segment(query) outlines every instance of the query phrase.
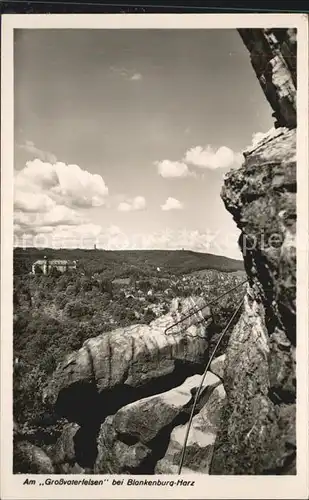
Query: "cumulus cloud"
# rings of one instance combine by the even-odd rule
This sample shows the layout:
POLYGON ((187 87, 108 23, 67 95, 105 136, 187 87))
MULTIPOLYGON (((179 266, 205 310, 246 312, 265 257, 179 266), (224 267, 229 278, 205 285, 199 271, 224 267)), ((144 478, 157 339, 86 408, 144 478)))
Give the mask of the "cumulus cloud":
POLYGON ((128 212, 132 210, 132 207, 130 203, 125 202, 121 202, 118 206, 118 210, 122 212, 128 212))
MULTIPOLYGON (((100 230, 100 226, 93 225, 81 210, 103 205, 108 194, 108 189, 101 176, 81 169, 78 165, 70 165, 60 162, 53 163, 43 161, 38 158, 27 162, 23 170, 15 171, 14 178, 14 230, 17 237, 35 238, 36 242, 39 237, 45 242, 45 246, 53 246, 54 242, 49 240, 57 238, 67 241, 70 247, 70 241, 75 238, 75 246, 79 246, 78 241, 87 237, 89 233, 91 238, 100 230)), ((34 246, 28 241, 28 246, 34 246)))
POLYGON ((92 174, 86 170, 82 170, 78 165, 57 162, 53 164, 36 159, 27 162, 23 169, 15 173, 14 183, 15 191, 15 202, 18 208, 22 207, 25 211, 34 209, 33 207, 37 206, 37 210, 49 209, 53 202, 73 207, 82 207, 84 208, 104 205, 108 193, 108 189, 102 177, 97 174, 92 174))
POLYGON ((21 191, 17 190, 15 194, 15 209, 20 210, 26 212, 45 212, 52 209, 55 205, 55 202, 45 193, 33 193, 25 191, 21 191))
POLYGON ((142 79, 142 74, 138 72, 135 72, 124 67, 121 67, 111 66, 110 69, 112 73, 117 74, 126 80, 134 81, 138 81, 142 79))
POLYGON ((54 205, 49 211, 41 212, 25 212, 21 210, 16 210, 14 214, 14 223, 18 224, 24 232, 36 233, 44 230, 43 227, 54 227, 62 225, 75 226, 82 224, 86 219, 76 211, 63 205, 54 205))
POLYGON ((223 168, 228 168, 241 165, 244 156, 240 153, 236 152, 225 146, 222 146, 216 150, 211 146, 209 145, 204 148, 200 146, 193 147, 186 151, 182 161, 172 161, 167 159, 154 162, 157 167, 159 175, 160 175, 164 178, 182 178, 191 176, 198 177, 202 174, 197 175, 196 171, 189 169, 188 165, 200 168, 213 170, 223 168))
POLYGON ((137 196, 133 198, 124 202, 119 203, 118 208, 118 210, 123 212, 136 211, 142 210, 146 208, 146 201, 144 197, 142 196, 137 196))
POLYGON ((222 146, 216 150, 210 146, 206 146, 206 148, 202 148, 201 146, 197 146, 188 150, 185 154, 184 161, 195 166, 203 168, 215 169, 222 168, 227 168, 232 166, 240 161, 240 155, 229 148, 225 146, 222 146))
POLYGON ((142 75, 139 73, 134 73, 130 78, 130 80, 135 81, 141 80, 142 79, 142 75))
POLYGON ((155 162, 157 166, 158 172, 163 178, 179 178, 186 177, 190 175, 190 172, 186 163, 177 161, 171 161, 166 159, 161 161, 155 162))
POLYGON ((119 227, 115 225, 112 225, 107 228, 106 232, 112 236, 115 236, 121 233, 121 231, 119 227))
POLYGON ((136 210, 141 210, 145 208, 146 206, 146 201, 144 197, 142 196, 137 196, 133 199, 132 203, 133 209, 136 210))
POLYGON ((172 197, 168 197, 164 204, 160 206, 163 211, 175 210, 178 210, 183 208, 183 204, 178 200, 172 197))
POLYGON ((56 205, 53 209, 49 211, 45 214, 38 214, 39 220, 41 219, 43 225, 57 226, 58 225, 76 225, 80 224, 83 218, 78 212, 72 209, 65 206, 60 205, 56 205))

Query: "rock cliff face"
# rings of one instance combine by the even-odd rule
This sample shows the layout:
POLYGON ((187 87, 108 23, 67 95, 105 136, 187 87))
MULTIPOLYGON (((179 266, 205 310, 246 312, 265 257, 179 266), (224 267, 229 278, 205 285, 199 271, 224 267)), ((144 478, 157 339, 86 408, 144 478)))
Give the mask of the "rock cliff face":
POLYGON ((273 115, 276 119, 275 126, 294 128, 296 125, 296 88, 297 84, 296 71, 296 52, 297 48, 296 37, 296 29, 238 29, 239 33, 248 49, 250 53, 251 62, 266 97, 274 111, 273 115))
POLYGON ((224 385, 227 395, 227 402, 223 412, 211 467, 211 474, 296 474, 296 447, 295 424, 296 386, 295 363, 296 333, 296 118, 295 102, 296 68, 294 57, 296 48, 294 33, 287 30, 239 30, 250 52, 252 63, 266 96, 274 110, 274 114, 281 129, 245 153, 244 165, 238 170, 231 171, 226 177, 222 194, 223 201, 241 231, 240 244, 249 281, 244 310, 230 338, 226 354, 224 385))

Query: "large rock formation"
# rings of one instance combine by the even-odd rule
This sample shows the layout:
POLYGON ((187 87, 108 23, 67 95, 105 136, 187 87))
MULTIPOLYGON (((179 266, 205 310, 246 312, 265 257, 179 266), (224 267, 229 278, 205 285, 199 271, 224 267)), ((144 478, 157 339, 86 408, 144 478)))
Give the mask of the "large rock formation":
MULTIPOLYGON (((217 432, 217 428, 221 413, 224 406, 226 394, 223 385, 219 384, 212 392, 206 404, 204 404, 198 414, 193 417, 189 433, 188 438, 182 471, 182 473, 200 473, 209 474, 209 469, 211 462, 217 432)), ((187 430, 187 423, 174 428, 171 434, 168 448, 163 458, 157 462, 155 472, 159 474, 174 474, 178 473, 185 437, 187 430)))
POLYGON ((297 48, 296 39, 296 29, 238 29, 239 33, 248 49, 250 53, 251 62, 266 97, 274 111, 273 115, 276 119, 275 126, 294 128, 296 125, 296 87, 297 83, 296 72, 296 52, 297 48))
MULTIPOLYGON (((153 473, 156 462, 163 457, 167 447, 172 429, 179 424, 188 421, 195 395, 202 381, 202 375, 195 375, 190 377, 181 385, 166 392, 138 400, 122 408, 112 417, 107 418, 101 427, 98 440, 98 455, 96 463, 96 473, 142 473, 149 474, 153 473)), ((220 378, 209 372, 205 378, 200 393, 200 397, 195 409, 195 413, 211 404, 211 399, 215 389, 220 385, 220 378)))
POLYGON ((239 30, 251 54, 252 63, 267 97, 274 110, 278 124, 284 127, 246 152, 243 166, 238 170, 231 171, 226 177, 222 195, 223 200, 241 231, 240 245, 250 285, 248 290, 242 315, 231 336, 226 354, 224 385, 227 395, 227 404, 223 413, 211 470, 211 474, 295 474, 296 448, 295 425, 296 383, 295 364, 296 332, 296 136, 295 89, 296 79, 294 54, 295 48, 293 34, 286 30, 239 30))
MULTIPOLYGON (((161 432, 163 428, 168 428, 181 412, 185 412, 188 418, 186 407, 192 405, 193 397, 190 391, 197 388, 205 362, 209 354, 208 321, 202 322, 200 315, 193 316, 180 325, 166 332, 166 328, 183 318, 192 307, 192 300, 185 299, 174 301, 170 312, 146 325, 136 325, 117 329, 86 341, 81 349, 70 354, 57 368, 43 396, 45 400, 55 406, 57 414, 77 424, 65 427, 62 435, 50 452, 57 470, 68 473, 77 467, 87 470, 97 461, 96 469, 97 473, 107 470, 115 473, 120 471, 137 469, 146 458, 151 454, 143 442, 154 441, 155 435, 148 439, 141 435, 138 444, 133 448, 127 447, 126 440, 122 442, 119 436, 135 434, 129 426, 138 428, 144 422, 146 413, 149 421, 156 423, 152 428, 152 433, 158 425, 157 432, 161 432), (105 459, 100 452, 97 460, 97 437, 106 434, 105 459), (182 387, 176 388, 191 376, 182 387), (108 459, 108 447, 112 458, 108 459)), ((209 375, 204 384, 210 385, 209 376, 216 385, 221 381, 214 375, 209 375)), ((210 314, 207 310, 202 314, 206 316, 210 314)))
POLYGON ((159 318, 147 325, 140 324, 118 329, 87 340, 81 349, 72 353, 58 366, 44 395, 44 399, 55 405, 59 414, 82 425, 86 421, 92 408, 103 415, 111 414, 123 405, 142 397, 174 387, 188 376, 197 372, 203 368, 208 346, 207 332, 203 323, 192 324, 192 321, 201 321, 200 318, 192 319, 191 324, 185 324, 185 332, 173 330, 166 335, 165 329, 181 318, 180 307, 175 311, 159 318))

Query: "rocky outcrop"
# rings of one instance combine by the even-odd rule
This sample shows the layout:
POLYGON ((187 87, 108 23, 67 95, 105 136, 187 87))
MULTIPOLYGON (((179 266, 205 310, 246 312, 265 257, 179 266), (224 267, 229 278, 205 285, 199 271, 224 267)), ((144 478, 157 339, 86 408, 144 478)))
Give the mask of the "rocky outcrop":
MULTIPOLYGON (((219 384, 212 392, 207 402, 201 409, 197 415, 193 417, 188 437, 182 473, 201 473, 208 474, 214 448, 217 430, 217 426, 220 419, 220 415, 224 406, 226 394, 223 385, 219 384)), ((155 469, 156 474, 174 474, 178 473, 180 461, 187 429, 187 424, 175 427, 172 432, 167 450, 163 458, 157 462, 155 469)))
MULTIPOLYGON (((182 401, 189 404, 193 397, 190 393, 187 401, 175 388, 189 377, 196 375, 191 380, 194 385, 200 378, 209 349, 207 322, 202 323, 199 315, 186 320, 183 325, 166 332, 166 328, 178 321, 193 307, 192 300, 174 300, 170 313, 158 318, 147 325, 140 324, 117 329, 86 341, 81 349, 72 353, 57 368, 43 396, 45 401, 54 405, 57 413, 74 424, 65 428, 52 452, 55 465, 59 471, 69 471, 76 464, 83 469, 93 468, 98 453, 97 438, 103 421, 104 429, 110 428, 110 435, 106 438, 111 448, 111 454, 116 453, 117 458, 111 460, 114 468, 122 470, 121 461, 125 455, 129 463, 139 464, 140 454, 147 453, 141 444, 132 458, 132 449, 126 450, 126 442, 119 441, 119 432, 131 436, 132 429, 121 430, 117 426, 132 425, 138 427, 145 418, 145 413, 158 427, 157 432, 168 426, 168 415, 173 420, 183 410, 182 401), (175 390, 180 407, 168 410, 168 401, 164 407, 162 393, 169 394, 170 389, 175 390), (111 421, 108 416, 117 414, 111 421)), ((212 379, 219 383, 219 379, 212 374, 212 379)), ((189 391, 189 386, 185 385, 184 391, 189 391)), ((146 440, 140 436, 141 443, 146 440)), ((138 467, 131 464, 128 468, 138 467)))
POLYGON ((227 392, 228 403, 224 409, 218 437, 216 444, 216 450, 212 464, 212 474, 265 474, 288 466, 295 455, 295 410, 294 405, 284 401, 276 400, 272 397, 269 373, 269 360, 275 357, 271 351, 269 337, 265 322, 265 311, 261 301, 256 300, 253 291, 249 289, 246 296, 243 313, 231 335, 227 355, 224 385, 227 392))
POLYGON ((126 442, 119 440, 117 432, 114 426, 114 416, 108 416, 102 424, 98 438, 98 453, 95 465, 95 473, 105 474, 103 473, 115 474, 132 473, 137 474, 142 471, 153 451, 146 445, 135 439, 131 440, 129 438, 126 442))
POLYGON ((53 458, 53 462, 58 465, 58 464, 75 462, 76 458, 75 445, 75 437, 80 427, 78 424, 73 423, 69 423, 64 426, 61 436, 57 441, 53 448, 53 452, 54 454, 53 458))
POLYGON ((296 53, 297 49, 296 36, 296 29, 238 29, 239 33, 248 49, 250 53, 251 62, 264 93, 271 106, 274 111, 273 116, 276 118, 275 127, 285 127, 292 128, 296 127, 296 87, 297 83, 296 72, 296 53))
POLYGON ((80 466, 79 462, 83 462, 82 458, 79 454, 78 437, 80 429, 79 425, 75 423, 69 423, 64 426, 61 435, 54 445, 50 446, 48 452, 57 473, 62 473, 66 474, 70 473, 75 474, 80 474, 85 472, 85 468, 80 466))
POLYGON ((296 138, 295 95, 296 69, 292 59, 289 64, 285 59, 287 51, 295 51, 292 33, 283 30, 275 33, 268 30, 239 30, 251 54, 252 62, 267 97, 276 113, 278 124, 284 127, 246 152, 243 166, 238 170, 233 170, 226 176, 222 196, 225 205, 241 231, 240 244, 249 281, 249 285, 242 314, 230 338, 226 354, 224 385, 227 395, 227 403, 223 412, 211 467, 211 474, 296 474, 296 438, 295 433, 296 377, 295 355, 296 343, 296 138), (266 72, 265 67, 273 69, 266 72))
POLYGON ((283 327, 291 341, 295 345, 296 278, 296 134, 294 130, 284 132, 270 141, 260 145, 254 151, 247 155, 243 167, 237 171, 233 171, 225 178, 225 184, 222 194, 226 207, 232 214, 242 233, 240 243, 244 258, 245 267, 252 284, 259 293, 267 310, 268 322, 272 317, 283 327))
MULTIPOLYGON (((98 455, 96 463, 96 473, 140 473, 151 474, 158 459, 162 457, 167 447, 171 431, 177 424, 188 421, 195 395, 202 381, 202 375, 196 375, 189 378, 180 386, 163 393, 139 400, 121 408, 114 416, 107 418, 101 427, 98 440, 98 455)), ((220 379, 209 371, 201 388, 200 397, 195 412, 208 407, 215 389, 220 383, 220 379)))
POLYGON ((168 314, 155 320, 149 325, 134 325, 129 327, 117 329, 86 341, 80 350, 72 353, 58 367, 49 386, 45 392, 44 398, 54 404, 59 414, 82 425, 87 419, 91 406, 95 406, 97 410, 109 415, 125 404, 144 396, 156 393, 174 386, 183 381, 187 376, 197 372, 203 366, 208 346, 208 341, 204 325, 197 324, 186 325, 186 332, 174 331, 169 334, 165 334, 165 329, 180 318, 180 311, 173 314, 168 314))

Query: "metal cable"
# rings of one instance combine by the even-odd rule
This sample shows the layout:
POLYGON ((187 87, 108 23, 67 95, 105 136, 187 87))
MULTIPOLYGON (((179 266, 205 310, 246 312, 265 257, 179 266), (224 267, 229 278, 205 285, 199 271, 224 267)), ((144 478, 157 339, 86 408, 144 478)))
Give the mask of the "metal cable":
POLYGON ((247 279, 233 287, 220 295, 216 297, 201 307, 197 309, 196 309, 185 316, 183 317, 178 321, 166 328, 164 333, 167 334, 167 331, 188 319, 193 315, 201 311, 207 307, 211 305, 223 297, 237 288, 244 284, 249 280, 247 279))
POLYGON ((244 296, 239 303, 236 309, 227 324, 220 336, 210 357, 208 361, 202 378, 198 389, 196 393, 187 427, 187 429, 184 441, 178 472, 178 474, 181 474, 182 469, 185 457, 186 450, 188 438, 195 410, 201 391, 202 387, 208 371, 211 363, 218 348, 223 338, 243 304, 244 300, 244 296))

